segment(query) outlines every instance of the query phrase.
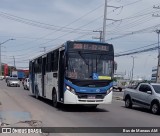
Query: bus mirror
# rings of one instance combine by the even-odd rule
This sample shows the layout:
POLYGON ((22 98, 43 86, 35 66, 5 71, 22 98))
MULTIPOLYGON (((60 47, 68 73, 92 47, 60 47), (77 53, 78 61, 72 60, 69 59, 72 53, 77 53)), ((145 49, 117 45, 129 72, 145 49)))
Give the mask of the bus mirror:
POLYGON ((58 74, 57 73, 53 73, 53 77, 58 77, 58 74))

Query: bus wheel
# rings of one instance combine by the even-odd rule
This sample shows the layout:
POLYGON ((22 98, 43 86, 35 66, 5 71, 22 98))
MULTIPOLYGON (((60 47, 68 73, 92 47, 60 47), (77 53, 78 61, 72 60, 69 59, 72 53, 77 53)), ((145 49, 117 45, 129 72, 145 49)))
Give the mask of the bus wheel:
POLYGON ((58 107, 57 96, 57 94, 55 90, 52 92, 52 101, 53 107, 58 107))
POLYGON ((39 99, 39 92, 37 86, 35 88, 35 98, 38 99, 39 99))

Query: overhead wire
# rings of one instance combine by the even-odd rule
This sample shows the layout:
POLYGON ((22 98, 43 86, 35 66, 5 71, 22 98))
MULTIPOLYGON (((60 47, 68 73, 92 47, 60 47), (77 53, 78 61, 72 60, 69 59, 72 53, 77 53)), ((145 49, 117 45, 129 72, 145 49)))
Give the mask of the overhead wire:
MULTIPOLYGON (((124 53, 115 54, 115 57, 119 57, 124 56, 136 54, 146 52, 156 50, 158 49, 158 46, 153 46, 155 47, 152 47, 140 50, 135 50, 134 48, 135 51, 128 52, 126 51, 127 52, 126 54, 124 50, 124 53)), ((152 46, 157 44, 158 43, 155 43, 151 44, 146 46, 152 46)))
MULTIPOLYGON (((47 24, 40 22, 28 19, 27 19, 20 17, 10 14, 3 12, 0 11, 0 16, 8 19, 22 23, 23 23, 37 27, 38 27, 51 30, 62 31, 62 29, 62 27, 61 26, 57 26, 49 24, 47 24), (60 27, 61 29, 59 29, 60 27)), ((63 29, 65 29, 67 30, 63 30, 65 32, 69 31, 68 30, 72 30, 73 32, 74 28, 68 28, 65 26, 64 25, 63 29)), ((81 28, 81 31, 91 31, 89 30, 82 30, 81 28)), ((78 19, 75 21, 74 21, 75 23, 78 19)), ((80 29, 79 30, 80 32, 80 29)))
POLYGON ((131 22, 127 24, 125 24, 117 29, 110 30, 113 32, 111 33, 116 33, 120 31, 122 31, 126 29, 136 27, 138 25, 139 26, 149 21, 151 21, 152 16, 151 18, 151 16, 146 16, 148 15, 144 16, 146 15, 142 16, 142 17, 138 19, 138 18, 135 20, 134 20, 131 22))
POLYGON ((137 50, 142 49, 148 47, 153 46, 158 43, 154 43, 152 44, 151 44, 140 47, 128 50, 116 53, 115 54, 115 55, 124 53, 137 50))
MULTIPOLYGON (((101 4, 100 6, 99 6, 96 8, 83 15, 77 19, 64 26, 59 29, 60 30, 78 21, 82 18, 93 12, 102 6, 101 4)), ((44 38, 48 36, 49 36, 55 32, 57 32, 55 31, 51 33, 49 33, 46 35, 42 36, 37 39, 33 41, 21 44, 22 47, 22 45, 31 44, 29 43, 35 42, 44 38)), ((27 48, 24 50, 29 50, 33 48, 27 48)), ((16 50, 19 51, 23 51, 23 49, 21 50, 16 50)), ((78 30, 77 27, 76 30, 78 30)))
MULTIPOLYGON (((62 37, 58 37, 54 39, 53 40, 53 41, 60 38, 62 37)), ((44 42, 46 43, 41 44, 39 45, 47 44, 49 42, 44 42)), ((63 35, 62 34, 62 36, 63 36, 63 35)))
POLYGON ((133 31, 133 32, 122 35, 108 39, 107 41, 113 40, 121 38, 135 34, 136 34, 150 30, 152 30, 158 27, 160 27, 160 24, 159 24, 145 28, 135 31, 133 31))

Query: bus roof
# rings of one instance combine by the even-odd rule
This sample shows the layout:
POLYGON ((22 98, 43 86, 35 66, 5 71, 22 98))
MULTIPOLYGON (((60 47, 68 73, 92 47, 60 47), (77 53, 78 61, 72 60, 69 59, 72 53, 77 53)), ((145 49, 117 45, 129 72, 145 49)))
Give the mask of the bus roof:
POLYGON ((64 47, 67 42, 79 42, 92 43, 104 44, 108 44, 109 43, 105 43, 98 41, 84 40, 71 40, 67 41, 64 43, 60 45, 56 46, 53 48, 52 48, 46 52, 35 57, 28 61, 33 61, 35 59, 40 57, 41 56, 45 55, 50 52, 54 50, 58 49, 62 47, 64 47))
POLYGON ((64 44, 58 46, 56 46, 53 48, 52 48, 46 52, 35 57, 28 61, 33 61, 35 59, 47 54, 48 53, 52 51, 60 48, 63 47, 64 44))
POLYGON ((109 43, 104 43, 99 41, 95 41, 87 40, 77 40, 73 42, 82 42, 95 43, 103 44, 107 44, 109 43))

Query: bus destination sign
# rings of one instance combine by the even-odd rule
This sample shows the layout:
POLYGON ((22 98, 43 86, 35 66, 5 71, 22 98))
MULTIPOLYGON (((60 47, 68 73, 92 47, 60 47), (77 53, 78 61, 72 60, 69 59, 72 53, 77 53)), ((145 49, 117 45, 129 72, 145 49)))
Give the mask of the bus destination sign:
POLYGON ((73 44, 73 49, 77 49, 88 50, 94 50, 97 51, 95 50, 104 51, 109 51, 109 46, 102 45, 90 44, 74 43, 76 44, 73 44))

